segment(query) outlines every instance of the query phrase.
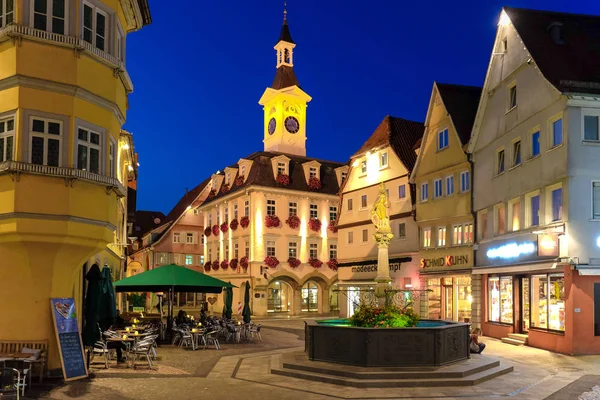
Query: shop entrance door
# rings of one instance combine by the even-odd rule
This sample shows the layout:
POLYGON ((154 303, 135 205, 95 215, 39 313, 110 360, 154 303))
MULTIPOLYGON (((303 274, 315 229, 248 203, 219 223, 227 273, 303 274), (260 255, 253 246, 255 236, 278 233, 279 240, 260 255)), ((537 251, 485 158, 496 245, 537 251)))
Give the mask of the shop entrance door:
POLYGON ((521 291, 520 295, 521 299, 520 316, 521 325, 520 328, 520 333, 528 333, 529 329, 530 321, 530 282, 529 277, 521 277, 521 291))
MULTIPOLYGON (((448 320, 453 320, 454 318, 453 308, 454 303, 453 290, 453 286, 451 285, 446 285, 444 286, 445 298, 445 313, 444 318, 448 320)), ((450 277, 450 282, 452 281, 450 277)))

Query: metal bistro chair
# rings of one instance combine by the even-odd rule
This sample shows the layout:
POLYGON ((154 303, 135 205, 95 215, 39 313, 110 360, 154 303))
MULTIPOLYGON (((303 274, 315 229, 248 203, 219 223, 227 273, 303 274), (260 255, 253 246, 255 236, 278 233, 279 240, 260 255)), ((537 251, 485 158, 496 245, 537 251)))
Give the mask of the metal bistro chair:
POLYGON ((11 368, 0 367, 0 398, 15 398, 18 400, 20 399, 19 387, 19 383, 21 379, 19 370, 11 368))
POLYGON ((11 369, 17 370, 19 373, 19 378, 17 383, 17 387, 21 392, 21 396, 24 396, 25 389, 27 385, 27 382, 29 370, 29 363, 26 364, 24 360, 5 360, 5 367, 11 369))
POLYGON ((215 349, 220 351, 220 345, 218 339, 219 330, 213 330, 208 332, 204 335, 204 350, 211 343, 215 345, 215 349))
POLYGON ((152 346, 154 340, 145 339, 138 342, 134 345, 130 352, 130 353, 133 358, 132 363, 134 369, 136 366, 136 362, 140 356, 145 357, 147 361, 150 368, 152 368, 152 362, 151 358, 152 346))
POLYGON ((260 324, 256 325, 251 325, 248 330, 252 339, 256 338, 261 341, 263 340, 262 338, 261 331, 262 325, 260 324))

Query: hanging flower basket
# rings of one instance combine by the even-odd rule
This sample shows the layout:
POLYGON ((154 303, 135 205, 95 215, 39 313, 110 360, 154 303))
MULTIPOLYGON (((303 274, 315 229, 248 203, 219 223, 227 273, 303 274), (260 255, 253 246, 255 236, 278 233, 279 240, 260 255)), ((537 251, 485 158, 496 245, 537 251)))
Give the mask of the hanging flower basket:
POLYGON ((230 229, 234 231, 238 229, 239 223, 237 219, 234 219, 230 222, 229 227, 230 229))
POLYGON ((219 234, 219 230, 220 230, 218 225, 213 225, 212 230, 212 232, 214 236, 218 236, 219 234))
POLYGON ((249 257, 245 256, 240 259, 240 266, 245 270, 247 270, 249 264, 248 262, 248 258, 249 257))
POLYGON ((333 233, 337 233, 338 230, 337 227, 336 221, 333 221, 333 220, 329 222, 328 226, 328 230, 332 232, 333 233))
POLYGON ((245 229, 246 228, 249 226, 249 217, 247 216, 243 216, 242 218, 241 216, 240 223, 241 227, 245 229))
POLYGON ((219 269, 219 261, 216 260, 212 262, 212 268, 215 272, 216 271, 219 269))
POLYGON ((289 266, 292 268, 297 268, 301 263, 302 262, 298 259, 293 257, 290 257, 287 261, 289 266))
POLYGON ((221 188, 221 192, 223 193, 227 193, 230 189, 230 185, 228 183, 224 183, 221 188))
POLYGON ((279 174, 276 178, 277 183, 282 185, 284 186, 288 186, 290 183, 290 179, 289 175, 285 174, 279 174))
POLYGON ((317 259, 309 259, 308 263, 313 267, 316 268, 320 268, 322 266, 323 262, 317 259))
POLYGON ((241 186, 244 182, 244 177, 242 176, 238 176, 235 180, 235 185, 237 186, 241 186))
POLYGON ((220 226, 220 228, 221 232, 226 233, 228 231, 229 227, 228 223, 227 222, 223 222, 220 226))
POLYGON ((224 260, 220 263, 221 269, 226 270, 229 268, 229 264, 228 260, 224 260))
POLYGON ((337 259, 330 259, 327 263, 327 264, 331 270, 336 271, 337 271, 338 267, 338 263, 337 259))
POLYGON ((209 272, 211 269, 211 261, 207 261, 204 265, 204 268, 205 272, 209 272))
POLYGON ((308 224, 311 231, 315 232, 319 232, 321 229, 321 225, 322 227, 321 221, 317 218, 312 218, 309 220, 309 224, 308 224))
POLYGON ((204 234, 206 237, 210 237, 212 232, 210 227, 206 227, 204 230, 204 234))
POLYGON ((268 267, 273 268, 277 267, 278 263, 279 265, 279 261, 276 257, 272 256, 267 256, 264 260, 264 262, 268 267))
POLYGON ((320 179, 314 176, 309 178, 308 185, 311 190, 317 190, 321 189, 322 185, 320 179))
POLYGON ((267 215, 265 218, 265 226, 268 228, 275 228, 279 227, 281 223, 279 218, 275 215, 267 215))
POLYGON ((216 196, 216 191, 213 189, 211 189, 209 193, 208 198, 212 198, 216 196))
POLYGON ((237 269, 238 265, 238 259, 236 258, 234 258, 230 260, 229 265, 232 270, 233 270, 237 269))
POLYGON ((292 215, 285 221, 288 226, 293 229, 299 229, 301 221, 297 215, 292 215))

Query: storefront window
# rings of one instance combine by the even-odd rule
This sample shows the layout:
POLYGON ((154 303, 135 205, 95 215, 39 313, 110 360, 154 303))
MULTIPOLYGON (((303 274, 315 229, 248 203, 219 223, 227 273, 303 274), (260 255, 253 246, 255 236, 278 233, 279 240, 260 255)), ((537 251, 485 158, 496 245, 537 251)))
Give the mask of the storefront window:
POLYGON ((268 287, 268 295, 267 304, 268 312, 287 312, 291 310, 292 289, 289 285, 284 282, 276 281, 271 283, 268 287))
POLYGON ((512 277, 490 277, 488 281, 488 295, 489 311, 488 320, 492 322, 513 323, 513 286, 512 277))
POLYGON ((318 312, 318 289, 317 285, 313 282, 309 281, 302 288, 302 312, 318 312))
POLYGON ((428 301, 429 319, 441 319, 441 284, 439 278, 431 278, 427 280, 427 288, 432 291, 429 292, 428 301))
POLYGON ((463 276, 454 278, 456 285, 457 311, 458 316, 457 321, 470 322, 471 316, 471 306, 473 299, 471 293, 471 280, 470 276, 463 276))
POLYGON ((531 327, 536 328, 564 331, 565 327, 565 319, 564 274, 553 274, 551 275, 535 275, 531 277, 531 327))

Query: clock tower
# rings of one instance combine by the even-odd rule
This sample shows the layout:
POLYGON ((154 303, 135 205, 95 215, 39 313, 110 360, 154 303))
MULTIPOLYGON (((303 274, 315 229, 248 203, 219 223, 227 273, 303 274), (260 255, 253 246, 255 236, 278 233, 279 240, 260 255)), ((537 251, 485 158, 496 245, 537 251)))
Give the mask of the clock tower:
POLYGON ((263 106, 264 114, 264 150, 306 156, 306 115, 307 103, 311 101, 311 97, 300 88, 293 66, 293 51, 296 46, 291 36, 287 20, 287 11, 284 9, 284 19, 279 40, 275 47, 277 57, 275 78, 271 86, 267 88, 258 102, 263 106))

